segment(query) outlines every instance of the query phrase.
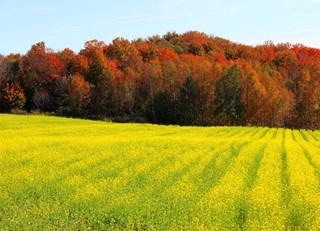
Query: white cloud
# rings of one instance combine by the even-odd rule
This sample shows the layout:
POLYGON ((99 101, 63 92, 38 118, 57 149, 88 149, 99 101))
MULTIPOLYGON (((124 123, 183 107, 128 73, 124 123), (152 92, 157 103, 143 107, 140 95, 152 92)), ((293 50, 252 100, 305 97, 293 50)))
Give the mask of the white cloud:
POLYGON ((198 17, 214 15, 225 13, 232 13, 234 12, 238 9, 233 7, 232 8, 228 8, 224 10, 217 11, 203 12, 195 12, 185 11, 173 12, 169 14, 163 15, 152 15, 148 14, 136 15, 130 15, 119 17, 118 20, 111 22, 107 22, 103 25, 110 26, 118 24, 137 23, 144 22, 157 21, 161 21, 178 19, 192 17, 198 17))
POLYGON ((306 17, 313 16, 311 14, 303 13, 295 13, 297 14, 293 14, 292 16, 297 17, 306 17))
POLYGON ((281 1, 282 4, 292 4, 294 2, 290 0, 284 0, 286 1, 281 1))
POLYGON ((179 15, 168 15, 166 16, 150 16, 134 18, 130 19, 120 20, 117 22, 121 24, 124 23, 128 23, 143 22, 154 21, 158 21, 169 20, 179 18, 179 15))
POLYGON ((176 6, 185 4, 189 2, 190 4, 190 0, 189 1, 187 0, 174 0, 176 1, 168 0, 162 0, 158 2, 157 5, 159 7, 164 7, 164 8, 176 6))
POLYGON ((149 14, 139 14, 137 15, 131 15, 119 17, 118 19, 123 20, 132 20, 151 17, 153 16, 149 14))
POLYGON ((30 12, 33 13, 41 13, 46 11, 46 9, 44 8, 33 8, 35 9, 31 9, 30 12))
POLYGON ((125 16, 118 18, 118 20, 114 22, 108 22, 104 24, 106 25, 122 24, 133 23, 145 22, 156 21, 160 21, 171 20, 185 17, 198 16, 202 15, 204 14, 196 13, 181 13, 179 14, 170 14, 162 16, 152 15, 133 15, 125 16))
POLYGON ((51 9, 41 8, 36 8, 26 11, 25 12, 25 13, 30 14, 41 14, 54 13, 58 13, 62 11, 60 10, 51 9))
POLYGON ((134 16, 124 16, 117 19, 119 20, 112 22, 108 22, 103 25, 105 25, 109 26, 119 24, 124 24, 135 23, 153 21, 160 21, 173 19, 177 17, 177 16, 170 15, 166 16, 154 16, 150 15, 140 16, 136 16, 132 15, 134 16))
POLYGON ((275 32, 265 33, 262 35, 267 36, 289 36, 302 34, 311 33, 320 33, 320 30, 318 29, 305 29, 303 30, 297 30, 287 31, 275 32))
POLYGON ((62 11, 60 10, 49 9, 43 8, 32 8, 34 9, 23 10, 19 10, 3 12, 0 12, 0 17, 13 17, 29 15, 47 14, 52 13, 58 13, 62 11))

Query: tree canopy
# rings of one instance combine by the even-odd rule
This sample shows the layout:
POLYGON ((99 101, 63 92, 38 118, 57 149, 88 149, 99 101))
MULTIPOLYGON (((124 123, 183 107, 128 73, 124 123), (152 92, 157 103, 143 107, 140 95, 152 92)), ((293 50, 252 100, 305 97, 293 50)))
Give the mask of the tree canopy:
POLYGON ((134 121, 167 124, 196 125, 243 125, 320 129, 320 50, 297 44, 284 43, 275 44, 270 41, 258 46, 248 46, 195 31, 190 31, 182 34, 170 32, 164 35, 130 41, 123 38, 116 38, 109 44, 96 40, 87 41, 84 47, 78 54, 67 48, 58 52, 46 47, 45 42, 40 42, 32 46, 25 55, 18 54, 0 55, 0 112, 9 112, 14 109, 30 111, 36 110, 53 113, 57 115, 97 119, 109 119, 120 122, 134 121))

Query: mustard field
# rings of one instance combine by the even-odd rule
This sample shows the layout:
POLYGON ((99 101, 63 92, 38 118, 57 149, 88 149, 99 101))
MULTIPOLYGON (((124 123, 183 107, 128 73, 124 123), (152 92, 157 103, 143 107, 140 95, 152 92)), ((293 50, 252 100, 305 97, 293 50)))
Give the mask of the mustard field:
POLYGON ((144 124, 121 124, 41 116, 0 115, 0 230, 318 230, 320 226, 320 131, 239 127, 192 127, 164 126, 144 124))

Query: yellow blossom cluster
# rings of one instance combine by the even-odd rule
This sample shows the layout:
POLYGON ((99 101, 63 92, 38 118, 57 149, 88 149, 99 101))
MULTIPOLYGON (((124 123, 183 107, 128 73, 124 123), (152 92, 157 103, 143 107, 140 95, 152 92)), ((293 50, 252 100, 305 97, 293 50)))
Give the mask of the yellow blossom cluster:
POLYGON ((0 115, 0 230, 249 230, 320 230, 320 132, 316 131, 243 127, 192 127, 164 126, 145 124, 120 124, 43 116, 0 115))

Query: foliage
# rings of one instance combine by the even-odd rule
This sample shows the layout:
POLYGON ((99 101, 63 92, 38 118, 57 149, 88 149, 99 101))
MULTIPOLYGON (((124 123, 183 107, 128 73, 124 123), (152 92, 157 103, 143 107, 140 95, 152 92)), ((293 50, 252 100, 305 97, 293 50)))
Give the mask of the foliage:
POLYGON ((178 107, 177 102, 176 102, 171 98, 169 93, 165 92, 158 92, 155 96, 154 101, 155 121, 156 123, 163 124, 174 124, 178 123, 178 107))
MULTIPOLYGON (((144 39, 129 40, 122 38, 116 38, 109 44, 96 40, 87 41, 83 49, 78 54, 67 48, 58 52, 46 47, 44 42, 36 43, 25 55, 15 54, 0 57, 0 88, 5 89, 7 83, 14 83, 21 86, 25 99, 19 106, 28 111, 37 110, 53 113, 58 115, 88 118, 124 118, 128 121, 140 120, 155 123, 193 125, 256 125, 278 127, 305 128, 320 128, 320 96, 318 91, 320 83, 320 50, 303 46, 286 43, 276 44, 270 41, 255 47, 238 44, 222 38, 211 36, 195 31, 189 31, 182 34, 169 32, 163 36, 154 36, 144 39), (76 83, 66 79, 82 79, 76 83), (75 91, 71 89, 75 83, 75 91)), ((0 111, 7 110, 2 103, 0 111)))
POLYGON ((14 83, 6 83, 5 87, 2 90, 1 88, 0 102, 1 110, 4 111, 9 111, 9 112, 13 109, 21 109, 24 105, 25 101, 25 97, 23 91, 23 90, 19 84, 20 83, 16 83, 12 82, 14 83))
POLYGON ((224 72, 221 78, 216 85, 216 91, 215 106, 216 104, 215 114, 219 117, 226 118, 228 121, 218 121, 222 124, 235 125, 239 125, 243 124, 244 110, 245 110, 244 105, 241 99, 241 93, 242 95, 240 84, 240 70, 237 65, 233 65, 228 72, 224 72))

